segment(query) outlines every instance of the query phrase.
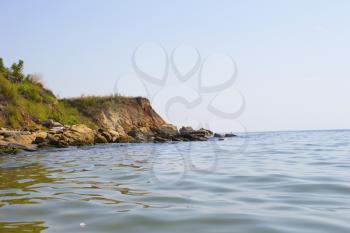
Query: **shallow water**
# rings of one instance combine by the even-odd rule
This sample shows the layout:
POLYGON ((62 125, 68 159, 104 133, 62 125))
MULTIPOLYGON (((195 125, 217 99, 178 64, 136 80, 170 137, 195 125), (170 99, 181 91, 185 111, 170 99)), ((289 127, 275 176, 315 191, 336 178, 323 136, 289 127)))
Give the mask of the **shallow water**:
POLYGON ((289 232, 325 233, 350 232, 350 131, 306 131, 304 132, 285 132, 253 133, 220 141, 165 144, 113 144, 91 147, 63 149, 0 157, 0 232, 163 232, 211 232, 215 233, 228 232, 260 233, 289 232))

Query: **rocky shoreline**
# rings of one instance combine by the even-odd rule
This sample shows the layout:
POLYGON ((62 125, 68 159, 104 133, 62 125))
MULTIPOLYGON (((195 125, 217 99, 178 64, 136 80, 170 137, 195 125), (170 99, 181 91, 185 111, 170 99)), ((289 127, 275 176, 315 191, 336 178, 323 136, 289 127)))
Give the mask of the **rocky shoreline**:
POLYGON ((35 151, 42 148, 62 148, 72 146, 81 146, 105 143, 161 143, 178 141, 206 141, 210 138, 216 138, 221 141, 224 137, 232 137, 237 135, 229 134, 221 135, 206 129, 195 130, 190 127, 183 127, 178 130, 176 126, 169 124, 165 124, 145 132, 140 130, 134 129, 127 132, 120 133, 113 129, 102 128, 96 129, 92 129, 83 124, 79 124, 68 126, 66 126, 52 120, 49 120, 41 124, 48 129, 46 130, 34 130, 30 129, 14 130, 3 128, 0 129, 0 154, 14 154, 22 150, 29 151, 35 151))
POLYGON ((9 67, 4 66, 2 58, 0 58, 0 154, 14 154, 21 150, 34 151, 41 148, 77 146, 91 145, 101 143, 137 143, 150 142, 161 143, 173 141, 205 141, 212 137, 216 137, 222 140, 225 135, 215 134, 209 130, 203 129, 195 130, 190 127, 182 127, 179 131, 175 125, 169 124, 153 109, 149 100, 143 97, 130 97, 117 95, 101 96, 88 96, 60 99, 55 96, 52 91, 46 88, 35 75, 24 75, 23 70, 23 61, 20 60, 9 67))

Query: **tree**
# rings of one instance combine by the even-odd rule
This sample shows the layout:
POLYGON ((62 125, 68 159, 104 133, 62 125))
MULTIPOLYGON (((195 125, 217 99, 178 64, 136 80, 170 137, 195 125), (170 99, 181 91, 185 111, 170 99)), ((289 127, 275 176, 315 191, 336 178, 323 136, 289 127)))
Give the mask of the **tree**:
POLYGON ((15 63, 12 64, 11 69, 12 70, 11 75, 15 77, 18 80, 16 81, 20 81, 24 80, 25 77, 23 73, 23 68, 24 64, 23 60, 19 60, 17 64, 15 63))
POLYGON ((0 73, 4 73, 4 75, 7 71, 7 70, 3 62, 3 60, 4 59, 0 58, 0 73))

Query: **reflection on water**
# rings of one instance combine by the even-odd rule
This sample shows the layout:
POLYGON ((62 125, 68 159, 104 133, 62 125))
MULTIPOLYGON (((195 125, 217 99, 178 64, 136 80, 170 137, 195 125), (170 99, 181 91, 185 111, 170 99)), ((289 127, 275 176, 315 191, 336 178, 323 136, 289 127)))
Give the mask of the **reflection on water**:
POLYGON ((350 177, 349 173, 350 131, 325 131, 321 132, 296 132, 252 133, 245 137, 228 139, 224 141, 164 144, 119 144, 46 151, 35 153, 0 157, 0 232, 153 232, 306 232, 350 232, 350 177))
POLYGON ((43 230, 48 228, 44 226, 44 222, 40 221, 36 221, 38 222, 0 222, 0 232, 13 233, 26 232, 35 233, 39 233, 43 230))

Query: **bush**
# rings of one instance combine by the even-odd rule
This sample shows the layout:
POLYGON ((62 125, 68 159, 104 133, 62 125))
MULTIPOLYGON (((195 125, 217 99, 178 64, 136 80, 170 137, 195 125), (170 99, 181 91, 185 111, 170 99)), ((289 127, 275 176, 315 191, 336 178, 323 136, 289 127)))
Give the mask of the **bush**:
MULTIPOLYGON (((31 76, 29 75, 25 76, 23 73, 23 60, 13 64, 10 69, 4 67, 3 61, 0 57, 0 128, 2 126, 15 128, 26 127, 38 127, 37 120, 42 121, 49 119, 53 119, 63 124, 71 125, 74 124, 83 123, 92 128, 96 127, 89 118, 79 112, 79 108, 75 107, 67 101, 57 99, 55 95, 49 90, 44 88, 38 75, 31 76), (9 76, 12 76, 10 81, 9 76)), ((92 97, 90 98, 83 98, 81 104, 88 107, 89 109, 104 102, 102 99, 92 97)))
POLYGON ((0 93, 7 99, 12 102, 16 102, 16 101, 18 98, 17 90, 15 85, 13 84, 8 80, 1 75, 0 76, 0 93))
POLYGON ((20 113, 19 109, 12 105, 7 105, 5 109, 9 123, 12 128, 20 128, 20 126, 21 126, 19 122, 21 121, 22 117, 20 113))
POLYGON ((42 101, 42 97, 40 94, 40 88, 39 88, 34 84, 29 81, 23 81, 23 82, 19 84, 18 90, 20 95, 21 95, 25 98, 35 102, 40 102, 42 101))
POLYGON ((7 71, 6 67, 4 65, 3 60, 4 59, 0 58, 0 73, 3 73, 1 74, 6 75, 7 71))
POLYGON ((23 68, 24 64, 23 60, 19 60, 18 63, 13 63, 11 67, 11 75, 15 77, 17 80, 18 81, 23 81, 25 77, 23 73, 23 68))

